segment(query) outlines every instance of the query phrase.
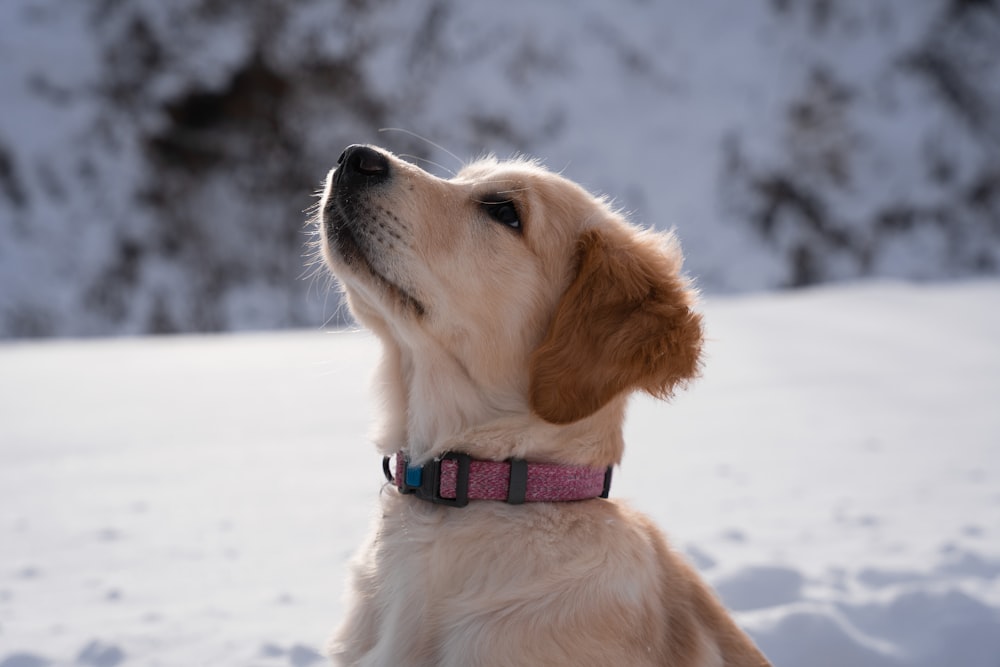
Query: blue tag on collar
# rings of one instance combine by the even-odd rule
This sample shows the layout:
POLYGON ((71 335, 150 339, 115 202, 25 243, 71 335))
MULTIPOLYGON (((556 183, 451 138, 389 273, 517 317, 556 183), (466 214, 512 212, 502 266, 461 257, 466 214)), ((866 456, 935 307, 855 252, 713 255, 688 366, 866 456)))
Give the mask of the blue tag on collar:
POLYGON ((406 467, 404 479, 405 479, 405 484, 410 487, 420 487, 422 482, 422 473, 423 471, 422 466, 415 466, 407 465, 406 467))

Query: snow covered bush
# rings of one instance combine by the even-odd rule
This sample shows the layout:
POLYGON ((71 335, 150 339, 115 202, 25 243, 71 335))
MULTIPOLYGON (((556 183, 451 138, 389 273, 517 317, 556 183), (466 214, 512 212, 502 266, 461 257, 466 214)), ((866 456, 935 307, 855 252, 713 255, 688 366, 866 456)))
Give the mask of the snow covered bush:
POLYGON ((596 191, 611 195, 641 223, 678 228, 689 258, 688 267, 706 290, 758 290, 869 276, 930 280, 998 272, 1000 261, 1000 53, 1000 5, 994 0, 769 0, 648 3, 531 3, 371 1, 106 0, 67 4, 52 0, 10 0, 0 5, 0 88, 5 92, 0 134, 0 337, 83 335, 315 326, 343 315, 325 279, 304 279, 305 213, 314 191, 346 143, 379 142, 444 176, 459 166, 457 159, 395 127, 427 137, 464 159, 486 152, 534 154, 596 191))

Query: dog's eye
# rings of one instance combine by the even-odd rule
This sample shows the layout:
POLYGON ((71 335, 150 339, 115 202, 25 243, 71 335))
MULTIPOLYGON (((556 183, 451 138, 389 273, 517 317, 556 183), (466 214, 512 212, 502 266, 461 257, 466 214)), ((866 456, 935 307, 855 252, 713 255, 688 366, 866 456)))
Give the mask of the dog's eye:
POLYGON ((490 217, 497 222, 516 230, 521 230, 521 223, 517 209, 513 202, 509 200, 495 202, 487 201, 482 203, 483 208, 490 217))

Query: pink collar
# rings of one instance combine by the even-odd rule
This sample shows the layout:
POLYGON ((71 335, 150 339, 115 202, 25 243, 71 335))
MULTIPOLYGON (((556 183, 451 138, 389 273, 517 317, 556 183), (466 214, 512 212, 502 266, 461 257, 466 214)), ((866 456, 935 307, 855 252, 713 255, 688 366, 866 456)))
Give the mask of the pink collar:
POLYGON ((599 468, 559 464, 529 463, 522 459, 510 459, 506 461, 490 461, 473 459, 466 454, 449 452, 420 466, 412 465, 401 451, 395 455, 395 475, 390 473, 390 456, 383 457, 383 470, 387 480, 395 485, 401 493, 414 495, 418 498, 438 504, 463 507, 471 500, 491 500, 517 504, 528 502, 559 502, 608 497, 613 467, 599 468))

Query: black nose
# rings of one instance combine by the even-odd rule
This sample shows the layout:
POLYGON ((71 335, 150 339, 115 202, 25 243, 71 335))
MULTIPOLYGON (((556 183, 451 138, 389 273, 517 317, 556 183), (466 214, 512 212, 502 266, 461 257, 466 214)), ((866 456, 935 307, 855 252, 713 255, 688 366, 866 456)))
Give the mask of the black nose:
POLYGON ((388 179, 390 170, 388 159, 380 152, 367 146, 359 145, 353 145, 346 148, 338 160, 338 167, 336 175, 336 181, 338 185, 374 185, 388 179))

